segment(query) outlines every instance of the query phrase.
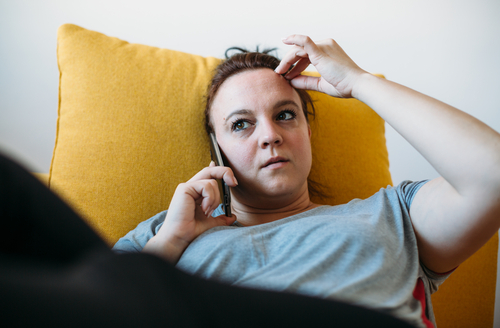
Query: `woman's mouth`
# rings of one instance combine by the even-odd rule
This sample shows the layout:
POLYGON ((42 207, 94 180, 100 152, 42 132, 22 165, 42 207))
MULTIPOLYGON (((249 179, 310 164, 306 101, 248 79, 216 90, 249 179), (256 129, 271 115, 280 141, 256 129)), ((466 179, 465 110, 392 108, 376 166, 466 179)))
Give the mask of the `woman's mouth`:
POLYGON ((263 168, 274 169, 283 167, 287 165, 289 161, 286 158, 277 156, 279 157, 273 157, 268 160, 262 167, 263 168))

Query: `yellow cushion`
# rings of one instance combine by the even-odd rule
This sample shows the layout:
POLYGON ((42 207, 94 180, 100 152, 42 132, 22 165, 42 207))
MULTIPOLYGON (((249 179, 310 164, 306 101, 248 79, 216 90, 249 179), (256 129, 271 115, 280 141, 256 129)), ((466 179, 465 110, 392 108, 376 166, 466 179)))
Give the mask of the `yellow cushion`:
MULTIPOLYGON (((110 245, 142 221, 167 208, 177 184, 187 180, 210 161, 208 140, 203 128, 204 93, 212 71, 220 60, 137 44, 132 44, 69 24, 61 27, 58 32, 58 60, 60 71, 59 111, 56 142, 49 179, 50 188, 62 195, 110 245)), ((327 204, 340 204, 355 198, 366 198, 391 182, 384 132, 384 122, 370 109, 360 101, 336 99, 312 91, 312 97, 316 100, 317 118, 311 122, 313 153, 312 179, 322 183, 329 189, 331 197, 313 200, 327 204)), ((457 270, 434 297, 437 321, 440 327, 470 327, 479 319, 492 322, 498 236, 457 270), (478 270, 486 274, 481 276, 488 281, 478 280, 478 270), (475 297, 465 297, 474 291, 475 297)))
MULTIPOLYGON (((334 98, 319 92, 310 92, 316 109, 316 118, 311 121, 312 139, 313 164, 310 175, 311 179, 324 185, 329 193, 324 197, 311 196, 314 202, 333 205, 346 203, 355 198, 368 198, 381 188, 392 184, 389 168, 388 152, 386 146, 384 121, 370 108, 360 101, 353 99, 342 99, 334 98)), ((316 73, 305 73, 309 75, 320 76, 316 73)))
MULTIPOLYGON (((140 222, 167 208, 176 186, 191 177, 210 162, 208 140, 203 128, 204 94, 213 70, 220 60, 137 44, 133 44, 70 24, 61 26, 58 32, 58 60, 60 72, 60 92, 57 136, 50 173, 50 186, 66 199, 108 243, 112 244, 140 222)), ((330 204, 344 203, 356 197, 365 198, 391 183, 383 120, 364 104, 356 100, 339 100, 317 93, 313 93, 317 109, 317 119, 312 122, 314 162, 311 177, 328 186, 332 196, 318 201, 330 204)))
POLYGON ((471 257, 459 266, 453 274, 443 283, 438 292, 432 295, 432 301, 436 318, 437 327, 444 328, 493 327, 497 273, 497 258, 499 242, 498 232, 483 247, 471 257))

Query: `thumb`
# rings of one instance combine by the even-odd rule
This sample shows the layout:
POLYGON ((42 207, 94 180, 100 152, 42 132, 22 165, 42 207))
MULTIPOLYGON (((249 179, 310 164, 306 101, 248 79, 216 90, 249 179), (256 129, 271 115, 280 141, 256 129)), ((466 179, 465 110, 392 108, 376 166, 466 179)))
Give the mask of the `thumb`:
POLYGON ((216 217, 215 218, 218 223, 218 225, 225 226, 223 225, 227 226, 232 225, 237 219, 236 215, 232 214, 231 218, 224 215, 220 215, 216 217))
POLYGON ((231 217, 229 217, 225 216, 227 225, 232 225, 233 223, 237 221, 237 218, 235 214, 232 214, 231 217))
POLYGON ((315 77, 300 75, 290 81, 292 86, 298 89, 302 89, 316 91, 324 93, 331 96, 336 97, 343 98, 344 96, 332 85, 324 79, 320 77, 315 77))
POLYGON ((301 75, 296 76, 298 77, 293 78, 290 82, 293 87, 299 89, 311 90, 315 91, 319 91, 319 85, 320 77, 316 77, 301 75))
POLYGON ((224 216, 225 220, 226 218, 226 223, 227 225, 231 225, 235 222, 237 221, 237 216, 234 214, 232 214, 231 217, 224 216))

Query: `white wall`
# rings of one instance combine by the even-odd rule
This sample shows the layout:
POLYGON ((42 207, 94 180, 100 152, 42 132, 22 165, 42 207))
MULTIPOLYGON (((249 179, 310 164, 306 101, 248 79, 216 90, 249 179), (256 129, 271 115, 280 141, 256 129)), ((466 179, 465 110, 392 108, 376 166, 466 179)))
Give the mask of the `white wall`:
MULTIPOLYGON (((56 30, 61 24, 72 23, 132 42, 174 49, 204 55, 221 57, 227 47, 236 45, 250 47, 257 45, 279 47, 282 56, 287 48, 281 45, 280 39, 292 33, 308 34, 314 39, 335 38, 355 61, 366 70, 383 73, 390 79, 442 100, 475 116, 500 132, 500 111, 497 97, 500 86, 500 0, 380 0, 358 0, 340 1, 332 0, 286 1, 256 0, 239 5, 237 1, 221 0, 206 1, 114 0, 91 0, 81 1, 59 0, 0 0, 0 149, 21 161, 33 171, 48 172, 55 136, 58 96, 58 76, 56 56, 56 30)), ((389 127, 387 137, 394 184, 406 179, 434 178, 438 175, 423 158, 389 127)))

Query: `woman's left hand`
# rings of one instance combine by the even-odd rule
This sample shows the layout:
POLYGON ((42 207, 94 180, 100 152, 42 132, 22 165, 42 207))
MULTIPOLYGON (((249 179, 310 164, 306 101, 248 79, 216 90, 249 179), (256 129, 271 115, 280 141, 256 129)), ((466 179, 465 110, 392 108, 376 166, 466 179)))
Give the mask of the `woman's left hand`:
POLYGON ((292 35, 282 40, 286 44, 294 46, 284 57, 275 71, 279 74, 285 74, 295 63, 295 67, 285 75, 285 78, 291 81, 292 86, 299 89, 305 89, 323 92, 335 97, 346 98, 353 97, 352 92, 357 82, 362 75, 368 73, 357 66, 354 62, 333 39, 329 39, 317 42, 312 41, 309 37, 301 35, 292 35), (314 65, 322 77, 313 77, 300 75, 310 64, 314 65))

